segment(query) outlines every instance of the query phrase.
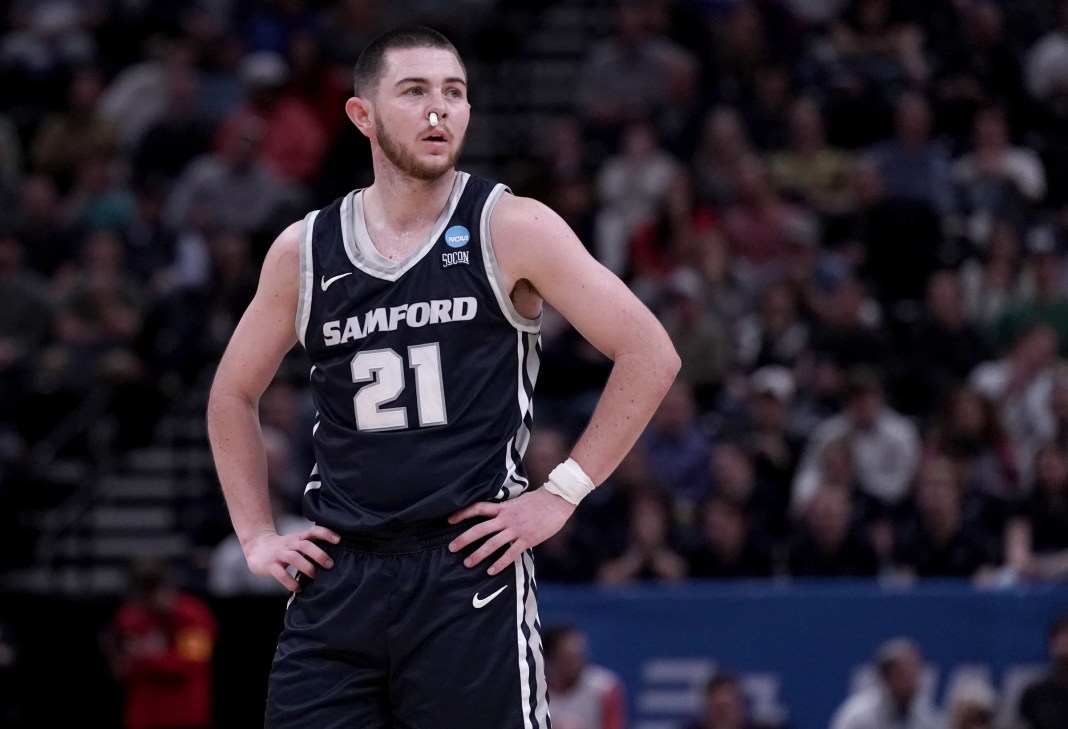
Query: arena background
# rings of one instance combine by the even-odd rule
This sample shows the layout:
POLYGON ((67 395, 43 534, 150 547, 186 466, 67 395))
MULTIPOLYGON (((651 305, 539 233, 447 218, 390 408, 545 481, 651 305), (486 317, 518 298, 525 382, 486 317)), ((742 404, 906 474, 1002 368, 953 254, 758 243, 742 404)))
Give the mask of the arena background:
MULTIPOLYGON (((368 147, 342 115, 351 64, 369 37, 400 22, 422 22, 444 31, 462 52, 470 78, 473 117, 461 166, 547 203, 662 317, 684 358, 683 383, 619 473, 539 558, 543 623, 574 622, 590 639, 590 659, 621 676, 634 729, 680 728, 696 714, 703 682, 718 669, 740 674, 754 718, 774 726, 823 727, 853 689, 870 681, 873 652, 887 638, 908 635, 924 649, 928 699, 942 709, 960 684, 988 683, 1008 724, 1023 686, 1046 670, 1047 627, 1068 610, 1062 557, 1068 541, 1068 279, 1064 271, 1067 217, 1068 15, 1055 0, 928 2, 921 0, 439 0, 297 0, 148 3, 100 0, 11 0, 0 21, 0 726, 120 726, 121 690, 100 649, 102 631, 126 596, 130 561, 148 557, 167 562, 182 588, 207 600, 222 627, 213 662, 217 727, 256 726, 285 596, 253 595, 237 575, 211 571, 230 529, 206 443, 204 408, 214 366, 253 289, 264 250, 287 222, 370 180, 368 147), (886 441, 863 446, 848 428, 853 397, 873 391, 889 411, 886 441), (673 567, 626 573, 617 560, 651 533, 673 567), (740 529, 745 564, 725 565, 712 532, 740 529), (832 560, 812 546, 841 526, 843 537, 832 560), (783 409, 774 433, 757 421, 774 400, 783 409), (952 550, 929 532, 951 531, 952 550)), ((560 455, 584 424, 608 366, 549 311, 546 318, 531 475, 560 455)), ((296 513, 308 466, 306 367, 295 351, 262 403, 276 492, 286 512, 296 513)))

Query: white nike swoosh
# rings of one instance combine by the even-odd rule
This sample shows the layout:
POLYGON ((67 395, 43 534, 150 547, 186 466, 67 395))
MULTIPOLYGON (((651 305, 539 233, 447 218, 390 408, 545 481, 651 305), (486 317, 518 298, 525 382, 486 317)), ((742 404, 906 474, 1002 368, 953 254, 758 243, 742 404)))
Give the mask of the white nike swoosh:
POLYGON ((485 598, 480 598, 477 592, 473 597, 472 602, 473 608, 480 609, 490 602, 508 587, 507 584, 485 598))
POLYGON ((322 277, 321 284, 322 291, 325 292, 332 283, 340 279, 352 274, 351 270, 350 272, 343 273, 332 277, 328 279, 324 276, 322 277))

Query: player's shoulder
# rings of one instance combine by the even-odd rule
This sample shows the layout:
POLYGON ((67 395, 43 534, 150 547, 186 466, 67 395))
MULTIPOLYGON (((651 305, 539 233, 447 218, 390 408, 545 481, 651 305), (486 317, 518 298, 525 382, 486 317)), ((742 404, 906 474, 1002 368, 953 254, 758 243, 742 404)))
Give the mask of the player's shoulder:
POLYGON ((533 240, 544 240, 569 235, 571 230, 565 221, 547 205, 533 198, 504 193, 500 198, 492 213, 491 228, 495 243, 506 245, 520 245, 533 240))
POLYGON ((264 261, 264 268, 282 265, 288 269, 295 265, 299 266, 300 250, 300 243, 304 226, 304 220, 299 220, 291 223, 279 233, 267 251, 264 261))
POLYGON ((493 220, 511 224, 526 224, 535 223, 539 220, 551 217, 559 217, 547 205, 533 198, 508 193, 501 196, 493 211, 493 220))

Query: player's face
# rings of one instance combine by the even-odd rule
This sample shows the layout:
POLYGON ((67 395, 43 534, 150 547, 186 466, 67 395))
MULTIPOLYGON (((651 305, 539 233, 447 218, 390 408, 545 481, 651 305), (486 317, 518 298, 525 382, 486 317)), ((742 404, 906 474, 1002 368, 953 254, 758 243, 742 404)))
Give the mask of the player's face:
POLYGON ((456 56, 446 49, 430 48, 391 50, 386 56, 386 70, 380 80, 375 99, 374 134, 386 159, 402 172, 417 179, 434 180, 452 169, 461 151, 470 116, 465 73, 456 56), (432 127, 429 118, 432 112, 437 115, 438 124, 432 127))

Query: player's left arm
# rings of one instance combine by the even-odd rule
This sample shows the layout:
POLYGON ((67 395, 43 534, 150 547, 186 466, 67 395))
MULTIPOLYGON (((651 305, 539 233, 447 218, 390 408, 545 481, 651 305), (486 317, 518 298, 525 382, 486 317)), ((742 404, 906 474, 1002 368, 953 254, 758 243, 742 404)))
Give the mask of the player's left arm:
MULTIPOLYGON (((491 221, 494 253, 516 303, 530 305, 530 297, 540 297, 554 307, 590 343, 613 361, 612 372, 586 429, 570 455, 595 486, 609 476, 633 446, 676 376, 681 362, 664 328, 624 283, 590 255, 566 223, 550 209, 535 200, 504 195, 498 203, 491 221)), ((534 490, 504 503, 477 503, 455 514, 451 519, 454 523, 477 515, 491 517, 458 537, 451 545, 453 552, 487 535, 493 535, 464 562, 471 567, 510 542, 511 548, 489 568, 494 575, 522 553, 556 533, 576 506, 545 489, 534 490)))

